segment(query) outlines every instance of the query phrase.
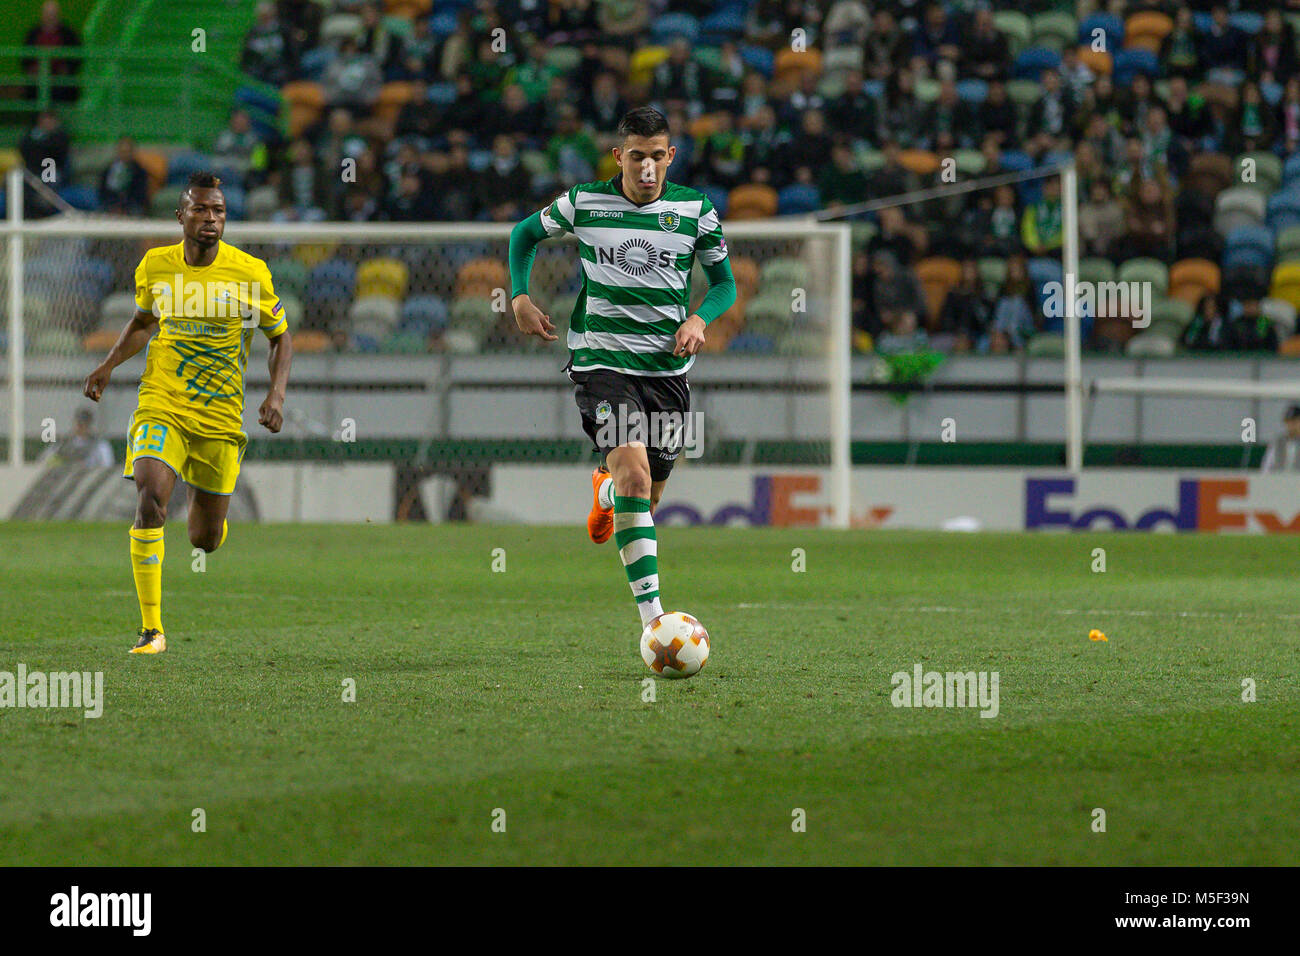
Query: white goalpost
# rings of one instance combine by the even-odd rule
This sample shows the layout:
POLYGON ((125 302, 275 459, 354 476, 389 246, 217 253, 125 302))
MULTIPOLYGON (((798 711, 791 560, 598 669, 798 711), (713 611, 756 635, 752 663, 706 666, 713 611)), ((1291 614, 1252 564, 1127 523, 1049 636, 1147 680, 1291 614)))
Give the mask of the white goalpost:
MULTIPOLYGON (((225 239, 269 261, 280 296, 291 293, 299 314, 290 316, 292 330, 314 323, 311 281, 300 291, 282 283, 274 262, 325 247, 354 267, 372 257, 400 261, 410 278, 395 306, 426 291, 444 301, 454 334, 458 323, 467 324, 468 345, 458 338, 443 350, 388 355, 357 352, 352 343, 315 355, 300 353, 295 360, 295 401, 315 423, 329 420, 330 387, 359 391, 373 383, 372 404, 389 395, 382 416, 394 439, 475 437, 497 426, 482 415, 457 431, 453 420, 465 405, 445 397, 448 386, 501 406, 504 430, 537 427, 509 420, 513 409, 541 405, 520 400, 526 389, 550 391, 556 411, 536 437, 574 440, 577 420, 562 413, 571 400, 553 353, 530 348, 532 342, 484 344, 485 324, 508 322, 509 288, 464 288, 465 261, 487 262, 494 277, 505 271, 510 225, 482 223, 282 223, 230 221, 225 239), (437 399, 446 406, 440 415, 421 408, 437 399)), ((692 388, 708 411, 707 428, 736 445, 753 439, 802 444, 799 466, 824 469, 827 525, 847 529, 851 522, 851 232, 847 225, 792 219, 723 222, 745 314, 743 329, 773 322, 775 349, 702 354, 691 373, 692 388)), ((7 248, 5 272, 8 343, 5 361, 9 464, 24 464, 24 444, 40 433, 43 419, 65 419, 82 399, 76 383, 102 355, 85 339, 89 330, 105 335, 130 319, 129 275, 145 246, 177 242, 177 223, 67 214, 39 220, 23 219, 21 170, 8 175, 9 207, 0 235, 7 248), (89 248, 112 263, 115 281, 97 300, 82 300, 38 270, 42 284, 24 283, 25 270, 63 263, 70 275, 89 248), (67 296, 50 310, 50 296, 67 296)), ((548 254, 560 241, 543 244, 534 267, 534 284, 542 283, 557 326, 566 322, 578 269, 574 247, 548 254)), ((348 329, 374 317, 349 310, 364 293, 359 287, 342 309, 348 329)), ((694 297, 702 293, 702 273, 691 283, 694 297)), ((117 406, 103 410, 107 422, 115 421, 117 406)), ((249 362, 250 389, 259 369, 249 362)))

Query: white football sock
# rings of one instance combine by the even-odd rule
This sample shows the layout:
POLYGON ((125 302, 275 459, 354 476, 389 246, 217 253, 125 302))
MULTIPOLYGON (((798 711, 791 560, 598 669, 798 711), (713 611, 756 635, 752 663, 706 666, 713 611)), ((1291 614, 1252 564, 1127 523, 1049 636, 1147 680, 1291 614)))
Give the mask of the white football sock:
POLYGON ((614 488, 612 478, 606 477, 599 486, 598 493, 598 498, 599 504, 602 509, 609 509, 614 507, 614 488))
POLYGON ((641 615, 643 627, 648 626, 651 621, 664 613, 661 604, 660 599, 657 597, 650 600, 638 603, 637 607, 641 615))

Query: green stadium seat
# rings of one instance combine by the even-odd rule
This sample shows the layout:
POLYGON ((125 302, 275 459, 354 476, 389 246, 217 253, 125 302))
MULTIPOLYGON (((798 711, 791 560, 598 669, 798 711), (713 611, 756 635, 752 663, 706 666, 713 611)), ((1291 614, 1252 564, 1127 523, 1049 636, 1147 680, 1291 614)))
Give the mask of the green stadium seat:
POLYGON ((977 176, 983 174, 987 166, 987 162, 984 156, 979 150, 969 149, 960 149, 955 151, 953 155, 957 172, 964 176, 977 176))
POLYGON ((1136 335, 1125 344, 1125 354, 1132 357, 1157 358, 1173 357, 1176 353, 1178 348, 1177 342, 1167 335, 1153 329, 1149 329, 1136 335))
POLYGON ((777 350, 780 355, 787 357, 815 357, 826 354, 826 340, 824 335, 816 332, 792 332, 784 337, 779 341, 777 350))
POLYGON ((857 167, 864 173, 869 174, 882 168, 887 163, 883 152, 867 147, 863 147, 855 150, 854 157, 857 167))
POLYGON ((581 51, 575 46, 558 45, 547 50, 542 58, 545 66, 565 74, 571 73, 577 69, 582 59, 581 51))
POLYGON ((1065 341, 1064 336, 1058 333, 1044 333, 1035 334, 1027 343, 1025 351, 1029 357, 1042 358, 1063 358, 1065 354, 1065 341))
POLYGON ((1008 10, 995 12, 993 16, 995 27, 1007 37, 1010 49, 1010 53, 1013 58, 1022 50, 1030 46, 1032 34, 1031 21, 1025 14, 1015 11, 1008 10))
POLYGON ((1108 259, 1097 257, 1091 257, 1080 260, 1079 267, 1079 280, 1093 283, 1097 283, 1114 281, 1116 276, 1116 266, 1108 259))
POLYGON ((481 332, 484 336, 487 330, 495 323, 496 316, 490 299, 475 297, 459 298, 450 305, 450 328, 454 330, 481 332))
POLYGON ((1047 47, 1061 52, 1068 46, 1076 45, 1078 33, 1078 25, 1074 16, 1068 13, 1058 12, 1048 12, 1034 15, 1030 21, 1030 26, 1033 46, 1047 47))
POLYGON ((1194 316, 1195 309, 1190 303, 1184 300, 1175 298, 1165 298, 1155 302, 1152 309, 1152 328, 1158 323, 1169 323, 1176 326, 1178 336, 1191 321, 1194 316))
POLYGON ((1026 108, 1041 99, 1042 86, 1037 81, 1025 79, 1014 79, 1006 82, 1006 88, 1009 99, 1018 106, 1026 108))
POLYGON ((745 304, 745 331, 778 339, 791 331, 793 320, 790 296, 775 291, 758 295, 745 304))
POLYGON ((1255 188, 1270 196, 1277 191, 1282 181, 1282 162, 1275 154, 1265 151, 1254 151, 1238 155, 1233 162, 1233 174, 1242 185, 1255 188), (1253 160, 1255 168, 1255 179, 1254 183, 1242 181, 1246 160, 1253 160))
POLYGON ((268 268, 271 273, 274 285, 281 294, 291 294, 295 296, 301 296, 307 287, 308 277, 308 271, 305 265, 295 259, 289 258, 278 258, 268 262, 268 268))
POLYGON ((770 292, 779 293, 789 300, 792 289, 804 286, 807 280, 808 270, 806 264, 795 258, 774 258, 761 265, 760 278, 760 289, 762 293, 770 292))
POLYGON ((994 294, 1000 289, 1005 279, 1007 268, 1006 260, 1001 258, 987 257, 978 260, 978 271, 986 292, 994 294))
POLYGON ((939 98, 941 87, 939 81, 929 78, 920 78, 915 81, 914 94, 917 100, 924 103, 930 103, 934 102, 939 98))
POLYGON ((1277 235, 1276 246, 1276 255, 1279 261, 1283 261, 1300 257, 1300 225, 1296 225, 1285 228, 1277 235))
POLYGON ((1134 281, 1151 283, 1153 292, 1157 297, 1164 297, 1168 291, 1168 268, 1164 263, 1154 259, 1142 257, 1125 261, 1119 268, 1117 274, 1117 280, 1125 282, 1130 282, 1134 281))

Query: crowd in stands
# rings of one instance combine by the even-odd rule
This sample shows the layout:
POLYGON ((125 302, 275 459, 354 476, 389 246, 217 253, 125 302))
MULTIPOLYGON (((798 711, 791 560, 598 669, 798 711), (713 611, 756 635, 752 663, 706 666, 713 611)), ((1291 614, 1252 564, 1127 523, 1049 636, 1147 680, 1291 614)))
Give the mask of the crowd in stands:
MULTIPOLYGON (((1300 352, 1294 321, 1300 300, 1300 0, 1055 2, 989 5, 981 0, 440 0, 435 13, 429 0, 263 0, 243 46, 241 65, 249 76, 280 91, 278 100, 252 88, 242 92, 225 131, 200 155, 176 156, 173 171, 208 163, 222 172, 233 216, 278 221, 517 221, 571 184, 614 175, 612 130, 625 109, 651 103, 667 114, 678 153, 669 176, 706 192, 727 221, 825 211, 853 223, 853 340, 858 350, 1059 351, 1064 318, 1049 307, 1051 284, 1061 280, 1064 215, 1059 177, 1039 177, 864 213, 854 207, 869 200, 977 177, 1020 173, 1073 159, 1078 170, 1080 281, 1145 281, 1156 292, 1148 324, 1111 307, 1084 311, 1088 348, 1160 356, 1177 350, 1300 352)), ((156 187, 125 141, 100 181, 103 208, 139 215, 156 187)), ((744 283, 739 302, 714 332, 718 348, 782 349, 782 335, 746 335, 744 283)), ((23 151, 29 165, 62 142, 38 123, 23 151)))

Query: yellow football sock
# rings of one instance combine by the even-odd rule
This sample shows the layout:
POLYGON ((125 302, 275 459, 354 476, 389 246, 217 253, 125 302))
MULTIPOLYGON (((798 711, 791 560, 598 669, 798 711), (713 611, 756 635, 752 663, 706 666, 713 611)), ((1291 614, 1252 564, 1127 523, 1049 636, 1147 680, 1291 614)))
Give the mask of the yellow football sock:
POLYGON ((129 530, 133 574, 144 628, 161 630, 162 566, 164 554, 164 528, 133 529, 129 530))
POLYGON ((228 533, 228 521, 223 518, 223 527, 222 534, 217 546, 218 550, 224 543, 228 533))

